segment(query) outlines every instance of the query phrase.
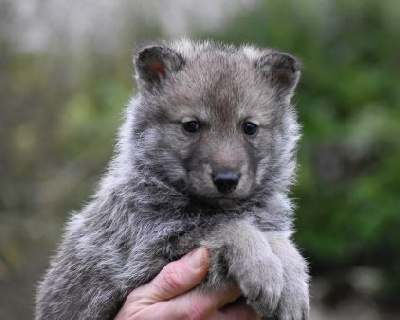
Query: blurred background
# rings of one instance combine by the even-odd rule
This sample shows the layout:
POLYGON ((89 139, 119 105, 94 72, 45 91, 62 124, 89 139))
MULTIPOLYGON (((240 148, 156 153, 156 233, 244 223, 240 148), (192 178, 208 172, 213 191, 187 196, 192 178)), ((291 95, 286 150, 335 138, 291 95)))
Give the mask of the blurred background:
POLYGON ((299 182, 292 192, 297 204, 296 240, 310 263, 312 277, 312 320, 337 319, 400 319, 400 0, 210 0, 122 1, 0 0, 0 318, 9 320, 32 319, 35 287, 48 264, 49 258, 56 247, 69 212, 79 209, 88 199, 112 152, 116 131, 121 122, 121 114, 134 89, 131 58, 134 46, 147 40, 185 35, 196 38, 210 38, 234 44, 251 43, 261 46, 272 46, 299 56, 304 64, 303 77, 294 100, 304 129, 304 135, 299 151, 299 182))

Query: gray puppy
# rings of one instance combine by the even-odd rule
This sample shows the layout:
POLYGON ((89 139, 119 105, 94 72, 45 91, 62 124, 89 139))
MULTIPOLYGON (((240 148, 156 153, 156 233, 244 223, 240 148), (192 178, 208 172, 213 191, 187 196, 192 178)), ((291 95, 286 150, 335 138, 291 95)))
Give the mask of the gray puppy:
POLYGON ((143 47, 134 58, 139 93, 131 100, 126 113, 126 121, 121 129, 115 155, 92 200, 82 211, 72 215, 57 254, 53 258, 49 269, 39 288, 37 298, 36 319, 108 319, 114 317, 130 291, 150 281, 167 264, 199 246, 207 246, 211 255, 211 264, 207 278, 198 290, 209 290, 233 282, 239 286, 248 303, 265 319, 297 320, 308 319, 309 301, 307 264, 291 241, 292 206, 288 194, 296 166, 295 147, 300 135, 295 113, 289 101, 300 76, 300 64, 293 56, 268 49, 259 49, 249 46, 236 48, 212 42, 194 42, 184 39, 173 42, 143 47))

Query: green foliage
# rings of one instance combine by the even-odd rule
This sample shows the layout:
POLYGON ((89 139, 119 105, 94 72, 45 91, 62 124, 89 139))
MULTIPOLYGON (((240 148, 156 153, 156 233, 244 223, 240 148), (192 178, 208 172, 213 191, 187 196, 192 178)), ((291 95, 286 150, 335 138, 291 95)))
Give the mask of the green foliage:
POLYGON ((62 226, 68 213, 73 209, 78 209, 89 196, 106 165, 108 159, 111 155, 117 128, 121 122, 123 106, 127 103, 132 88, 131 69, 120 76, 130 62, 130 50, 126 49, 126 58, 120 60, 93 54, 90 61, 75 61, 66 55, 54 56, 26 54, 5 57, 4 68, 0 69, 1 80, 8 79, 0 87, 0 95, 2 102, 0 120, 0 178, 0 291, 0 314, 9 319, 32 319, 32 305, 36 284, 47 266, 49 257, 59 240, 62 226), (119 61, 123 68, 110 62, 119 61))

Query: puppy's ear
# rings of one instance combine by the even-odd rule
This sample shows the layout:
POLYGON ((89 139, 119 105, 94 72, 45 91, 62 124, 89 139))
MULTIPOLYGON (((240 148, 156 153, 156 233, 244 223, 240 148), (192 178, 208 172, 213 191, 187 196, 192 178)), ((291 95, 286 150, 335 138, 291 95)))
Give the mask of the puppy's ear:
POLYGON ((262 72, 263 75, 274 89, 279 98, 290 98, 299 80, 301 71, 301 64, 296 58, 288 54, 275 51, 266 51, 255 61, 255 67, 262 72))
POLYGON ((139 90, 149 90, 156 86, 162 86, 167 79, 174 73, 179 71, 184 65, 185 61, 180 54, 167 47, 160 45, 148 46, 141 49, 134 57, 134 63, 139 90))

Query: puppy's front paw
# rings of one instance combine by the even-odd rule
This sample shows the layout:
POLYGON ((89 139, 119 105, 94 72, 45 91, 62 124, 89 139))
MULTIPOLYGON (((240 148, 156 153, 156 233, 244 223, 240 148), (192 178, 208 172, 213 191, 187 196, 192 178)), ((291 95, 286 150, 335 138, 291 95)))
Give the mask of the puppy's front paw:
POLYGON ((304 274, 303 276, 299 275, 298 277, 289 279, 286 283, 283 289, 281 299, 279 302, 278 307, 273 318, 275 320, 309 320, 309 299, 308 280, 308 276, 304 274))
POLYGON ((243 294, 247 301, 259 315, 264 317, 272 315, 276 309, 280 300, 284 282, 283 275, 283 270, 281 262, 277 257, 273 256, 266 261, 254 265, 252 269, 248 270, 248 272, 244 272, 239 275, 236 280, 243 294))

